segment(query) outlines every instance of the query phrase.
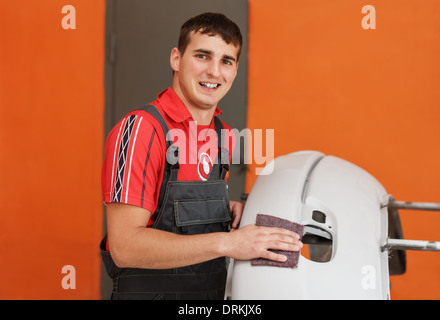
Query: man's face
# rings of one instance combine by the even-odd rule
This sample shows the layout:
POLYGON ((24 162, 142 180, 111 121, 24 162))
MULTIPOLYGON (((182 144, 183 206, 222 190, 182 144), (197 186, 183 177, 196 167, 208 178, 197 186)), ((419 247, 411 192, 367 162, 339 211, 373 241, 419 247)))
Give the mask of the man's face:
POLYGON ((228 44, 219 36, 211 36, 197 32, 192 32, 190 36, 190 40, 182 57, 177 48, 174 48, 171 54, 171 66, 175 72, 173 82, 173 88, 189 109, 209 109, 216 106, 229 90, 236 76, 238 65, 237 56, 239 48, 234 46, 232 43, 228 44))

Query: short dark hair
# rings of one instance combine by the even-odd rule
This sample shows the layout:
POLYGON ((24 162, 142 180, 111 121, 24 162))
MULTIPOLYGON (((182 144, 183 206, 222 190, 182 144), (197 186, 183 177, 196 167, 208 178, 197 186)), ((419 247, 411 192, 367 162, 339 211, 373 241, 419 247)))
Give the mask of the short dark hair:
POLYGON ((191 18, 182 25, 178 42, 178 49, 182 55, 183 55, 190 40, 190 32, 198 32, 212 36, 220 35, 223 40, 228 44, 230 43, 239 48, 237 56, 238 61, 241 52, 242 42, 242 35, 238 26, 223 14, 219 13, 206 12, 191 18))

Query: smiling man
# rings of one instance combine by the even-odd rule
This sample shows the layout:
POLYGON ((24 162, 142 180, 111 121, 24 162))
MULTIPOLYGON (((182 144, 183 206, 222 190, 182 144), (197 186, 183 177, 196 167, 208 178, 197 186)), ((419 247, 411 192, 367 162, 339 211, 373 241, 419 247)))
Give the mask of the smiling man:
POLYGON ((278 261, 285 261, 287 257, 268 250, 298 251, 302 245, 297 234, 284 229, 260 227, 251 225, 238 229, 243 209, 242 203, 230 201, 226 184, 233 145, 216 138, 221 131, 232 129, 216 117, 222 112, 216 106, 229 90, 236 76, 242 41, 242 37, 238 26, 222 14, 204 13, 188 20, 181 28, 178 47, 171 50, 170 65, 174 72, 172 86, 159 94, 157 100, 145 108, 131 112, 114 127, 107 139, 102 174, 103 199, 107 206, 107 226, 108 234, 101 243, 103 260, 107 270, 113 281, 112 299, 223 299, 226 279, 226 257, 246 260, 260 257, 278 261), (178 161, 169 162, 169 155, 178 161))

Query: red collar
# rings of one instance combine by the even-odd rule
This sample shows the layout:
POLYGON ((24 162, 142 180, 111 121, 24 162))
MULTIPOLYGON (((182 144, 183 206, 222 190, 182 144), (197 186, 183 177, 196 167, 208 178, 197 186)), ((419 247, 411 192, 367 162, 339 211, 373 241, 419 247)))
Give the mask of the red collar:
MULTIPOLYGON (((170 118, 176 122, 183 122, 187 120, 192 120, 192 116, 182 101, 173 89, 170 87, 163 91, 158 94, 157 99, 164 111, 170 118)), ((213 116, 215 116, 223 113, 217 106, 213 116)))

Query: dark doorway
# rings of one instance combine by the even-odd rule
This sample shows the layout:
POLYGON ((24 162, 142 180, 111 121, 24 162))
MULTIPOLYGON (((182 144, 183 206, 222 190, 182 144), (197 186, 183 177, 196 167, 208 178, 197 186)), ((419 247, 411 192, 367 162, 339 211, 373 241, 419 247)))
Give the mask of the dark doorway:
MULTIPOLYGON (((171 86, 172 72, 169 62, 170 50, 176 46, 181 25, 188 19, 200 13, 208 11, 224 13, 241 28, 244 42, 240 59, 238 75, 232 88, 225 98, 220 102, 219 107, 224 113, 221 117, 228 125, 241 131, 246 125, 247 103, 247 65, 248 1, 244 0, 128 0, 106 0, 106 46, 105 69, 105 138, 116 123, 126 114, 132 110, 155 100, 158 93, 171 86)), ((244 189, 245 177, 243 167, 237 164, 231 166, 229 185, 230 196, 232 200, 239 200, 244 189)), ((101 273, 101 294, 103 299, 109 299, 112 285, 103 267, 101 273)), ((104 234, 106 223, 104 220, 104 234)))

